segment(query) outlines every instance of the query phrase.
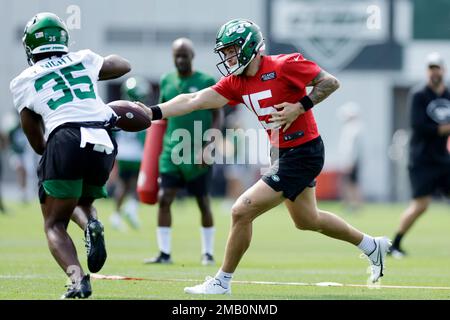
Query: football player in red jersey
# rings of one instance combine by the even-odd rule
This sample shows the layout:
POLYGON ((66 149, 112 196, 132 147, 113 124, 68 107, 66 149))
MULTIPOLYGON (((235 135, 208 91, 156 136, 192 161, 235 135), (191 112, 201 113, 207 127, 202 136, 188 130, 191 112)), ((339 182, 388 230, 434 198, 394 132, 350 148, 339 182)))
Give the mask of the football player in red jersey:
POLYGON ((219 54, 222 60, 217 65, 224 76, 216 85, 192 94, 182 94, 167 102, 149 108, 152 119, 157 119, 181 115, 200 109, 220 108, 226 104, 244 103, 255 114, 269 135, 272 147, 272 165, 269 171, 256 183, 241 195, 232 208, 232 222, 223 263, 215 278, 208 277, 205 282, 197 286, 184 288, 186 293, 197 294, 231 294, 231 278, 239 262, 250 244, 252 233, 252 222, 258 216, 284 202, 297 229, 316 231, 333 238, 349 242, 359 247, 370 261, 371 271, 370 281, 374 283, 383 275, 385 257, 391 242, 385 237, 374 238, 359 231, 332 213, 318 209, 315 194, 315 179, 321 171, 324 163, 324 147, 311 108, 325 99, 340 86, 335 77, 323 70, 315 63, 306 59, 299 53, 270 56, 263 55, 264 39, 258 26, 250 20, 237 19, 229 21, 220 28, 216 38, 215 52, 219 54), (313 86, 311 93, 307 96, 306 86, 313 86))

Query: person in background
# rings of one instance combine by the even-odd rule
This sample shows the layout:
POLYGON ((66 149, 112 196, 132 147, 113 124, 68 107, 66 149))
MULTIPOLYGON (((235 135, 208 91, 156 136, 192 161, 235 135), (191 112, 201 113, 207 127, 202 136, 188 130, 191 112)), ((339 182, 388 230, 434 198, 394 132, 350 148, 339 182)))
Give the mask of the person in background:
POLYGON ((10 166, 15 169, 18 184, 20 191, 20 195, 22 203, 28 203, 31 197, 32 197, 30 193, 34 188, 34 184, 33 175, 36 170, 39 159, 38 155, 36 155, 29 144, 18 119, 16 125, 8 132, 9 159, 10 166))
MULTIPOLYGON (((200 110, 189 114, 168 119, 167 127, 163 142, 163 150, 159 159, 160 185, 158 216, 157 239, 160 255, 143 261, 150 264, 172 263, 171 254, 172 249, 171 244, 172 217, 171 206, 180 188, 186 188, 190 195, 195 196, 201 215, 201 264, 206 265, 214 264, 213 252, 215 231, 211 209, 209 193, 212 167, 203 163, 203 159, 196 161, 198 157, 202 158, 202 150, 207 146, 203 143, 200 149, 200 154, 196 154, 196 141, 194 141, 194 126, 201 124, 201 138, 206 130, 212 128, 221 129, 223 120, 223 112, 218 110, 200 110), (177 166, 172 160, 172 152, 175 146, 179 144, 179 140, 172 140, 172 134, 179 129, 188 130, 191 137, 190 156, 190 163, 183 163, 177 166)), ((193 93, 215 84, 214 78, 202 72, 193 69, 194 47, 192 41, 186 38, 179 38, 173 42, 172 47, 173 59, 176 71, 163 75, 160 84, 160 102, 164 102, 184 93, 193 93)))
POLYGON ((426 212, 432 200, 432 196, 438 193, 445 196, 450 197, 450 155, 447 145, 448 138, 450 134, 450 92, 444 82, 445 70, 444 62, 439 53, 434 52, 427 55, 427 83, 418 88, 414 88, 411 93, 410 106, 410 119, 412 132, 409 145, 409 160, 408 169, 412 192, 412 200, 400 218, 400 223, 395 234, 390 253, 395 258, 402 258, 407 254, 401 245, 403 238, 422 214, 426 212))
POLYGON ((0 213, 2 214, 6 212, 5 207, 3 201, 2 188, 3 170, 2 166, 3 162, 2 160, 3 156, 3 151, 5 148, 6 143, 6 139, 2 132, 0 132, 0 213))
MULTIPOLYGON (((132 132, 118 131, 115 136, 118 146, 118 153, 116 158, 116 162, 118 173, 114 192, 115 206, 115 210, 110 217, 111 226, 116 229, 123 230, 122 216, 126 220, 133 229, 138 229, 140 225, 138 214, 138 199, 136 191, 136 186, 139 173, 145 139, 146 131, 132 132)), ((121 86, 121 97, 125 100, 147 102, 151 95, 150 83, 142 77, 135 76, 127 79, 121 86)))
POLYGON ((338 117, 342 122, 342 128, 338 144, 341 178, 341 186, 343 203, 347 212, 354 212, 360 209, 363 201, 359 185, 362 160, 362 131, 363 127, 360 117, 360 107, 354 102, 349 102, 338 108, 338 117))
POLYGON ((223 165, 224 177, 226 180, 226 184, 225 197, 223 201, 223 209, 228 212, 231 210, 232 206, 242 193, 257 180, 259 176, 255 172, 255 165, 250 165, 245 162, 241 163, 243 159, 248 159, 249 153, 247 146, 245 134, 245 125, 243 112, 247 111, 240 109, 234 108, 228 108, 234 111, 230 113, 225 117, 226 130, 233 130, 234 134, 232 135, 224 135, 223 143, 224 161, 225 165, 223 165))

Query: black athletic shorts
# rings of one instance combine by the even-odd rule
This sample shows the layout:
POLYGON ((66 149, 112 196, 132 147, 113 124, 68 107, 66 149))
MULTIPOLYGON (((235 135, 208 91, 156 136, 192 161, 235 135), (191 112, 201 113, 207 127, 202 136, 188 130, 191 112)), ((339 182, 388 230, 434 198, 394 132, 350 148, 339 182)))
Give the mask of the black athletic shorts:
POLYGON ((344 173, 342 179, 343 177, 344 181, 350 182, 354 184, 357 184, 359 180, 359 168, 358 164, 355 164, 348 173, 344 173))
POLYGON ((69 127, 56 128, 51 134, 48 141, 43 155, 39 163, 38 169, 39 189, 39 196, 41 204, 45 202, 46 195, 61 199, 68 198, 91 198, 95 199, 107 196, 105 185, 113 166, 117 150, 117 145, 113 137, 111 138, 116 149, 110 154, 93 150, 93 144, 87 143, 86 148, 80 148, 81 133, 79 128, 69 127))
POLYGON ((271 167, 269 171, 262 176, 262 180, 277 192, 282 191, 284 197, 294 202, 296 198, 307 187, 315 187, 316 183, 315 179, 320 173, 324 164, 324 145, 320 136, 304 144, 295 147, 278 149, 274 148, 271 149, 271 167), (277 157, 277 151, 279 151, 279 156, 277 157))
POLYGON ((414 199, 425 196, 430 196, 436 193, 441 193, 446 196, 450 196, 450 166, 446 166, 440 165, 436 166, 425 165, 421 166, 408 167, 409 172, 409 176, 411 185, 412 195, 414 199))
POLYGON ((209 194, 210 184, 212 172, 211 167, 207 172, 187 181, 180 175, 172 175, 168 173, 160 173, 160 188, 173 189, 186 188, 189 194, 196 196, 205 196, 209 194))
POLYGON ((358 164, 355 164, 352 169, 349 175, 349 180, 353 183, 358 183, 359 173, 359 168, 358 164))

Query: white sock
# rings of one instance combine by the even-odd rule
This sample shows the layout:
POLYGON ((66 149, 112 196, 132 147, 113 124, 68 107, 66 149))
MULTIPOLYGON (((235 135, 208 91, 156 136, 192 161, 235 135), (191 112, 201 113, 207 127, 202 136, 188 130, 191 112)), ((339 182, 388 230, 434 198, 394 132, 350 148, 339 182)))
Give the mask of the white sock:
POLYGON ((215 228, 213 227, 202 227, 201 230, 201 236, 202 250, 202 254, 209 253, 207 254, 213 255, 214 241, 215 228))
POLYGON ((159 248, 160 251, 170 255, 171 251, 171 227, 157 227, 157 240, 159 248))
POLYGON ((374 238, 368 235, 365 234, 364 233, 363 238, 360 244, 358 244, 358 248, 363 251, 366 255, 370 255, 376 248, 376 244, 374 238))
POLYGON ((233 275, 233 273, 227 273, 222 271, 222 269, 220 269, 215 276, 216 279, 220 280, 221 283, 224 288, 228 288, 230 285, 231 280, 233 275))

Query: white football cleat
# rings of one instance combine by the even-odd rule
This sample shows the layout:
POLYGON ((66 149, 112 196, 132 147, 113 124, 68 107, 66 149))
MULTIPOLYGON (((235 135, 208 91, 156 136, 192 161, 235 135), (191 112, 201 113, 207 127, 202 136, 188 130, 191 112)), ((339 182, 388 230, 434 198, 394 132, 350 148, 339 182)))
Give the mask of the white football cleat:
POLYGON ((115 212, 110 216, 109 221, 110 219, 110 223, 113 229, 117 230, 122 231, 124 230, 123 226, 122 219, 119 213, 115 212))
POLYGON ((125 203, 124 208, 124 217, 127 221, 130 226, 134 229, 139 229, 140 225, 140 223, 138 215, 138 201, 133 198, 134 199, 130 199, 125 203))
POLYGON ((218 279, 211 277, 206 277, 205 282, 199 285, 197 285, 193 287, 185 287, 184 290, 185 293, 194 294, 231 294, 231 285, 227 288, 223 287, 221 281, 218 279))
POLYGON ((369 278, 369 282, 376 283, 379 279, 379 278, 383 276, 383 272, 385 267, 385 259, 391 245, 391 241, 386 237, 376 237, 374 239, 376 246, 375 250, 369 255, 366 255, 370 262, 370 268, 371 274, 369 278))

